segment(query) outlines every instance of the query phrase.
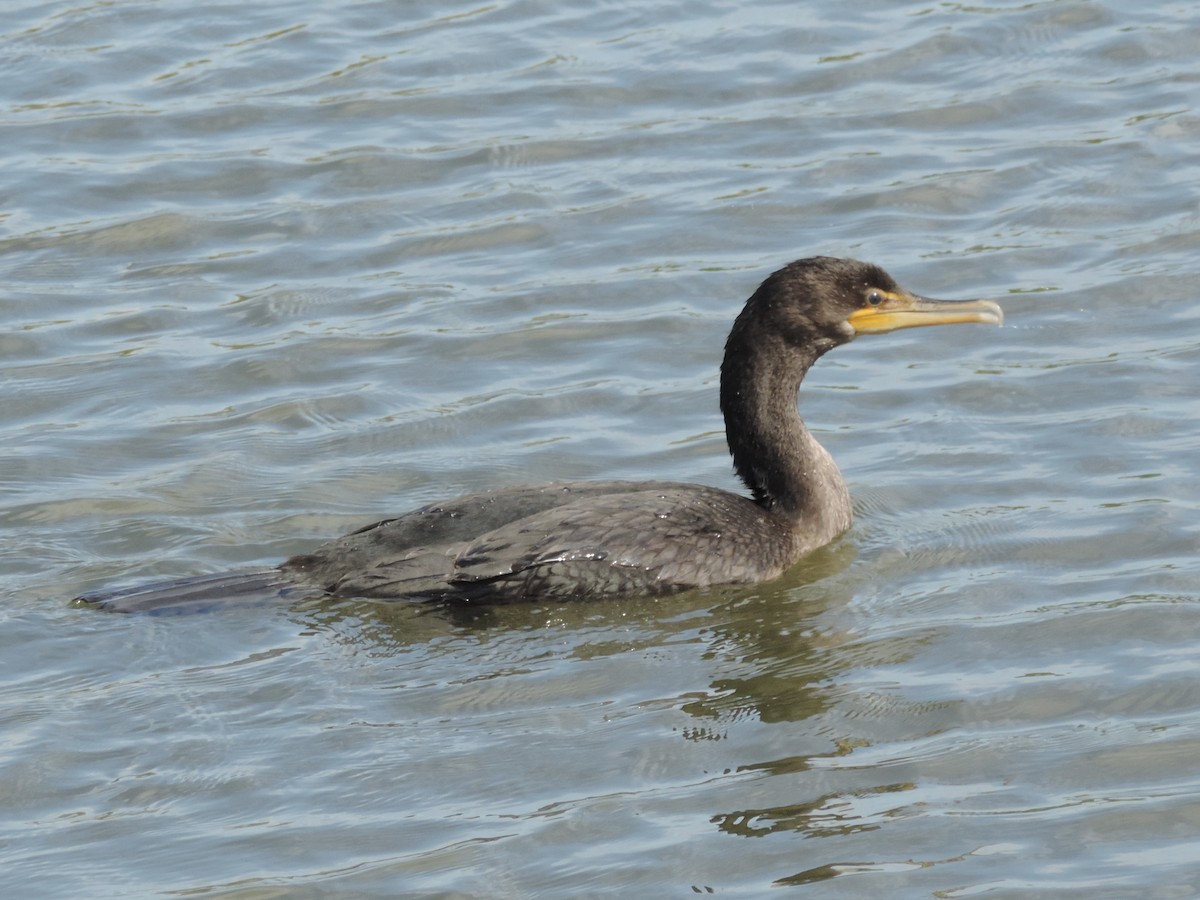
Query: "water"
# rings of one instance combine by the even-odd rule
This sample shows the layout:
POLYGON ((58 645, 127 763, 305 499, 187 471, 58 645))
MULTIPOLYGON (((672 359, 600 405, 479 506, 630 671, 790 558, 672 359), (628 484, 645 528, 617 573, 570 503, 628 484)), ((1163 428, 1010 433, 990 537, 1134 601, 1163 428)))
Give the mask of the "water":
POLYGON ((1196 305, 1199 31, 1190 3, 1050 2, 975 6, 881 3, 269 3, 229 5, 118 1, 110 4, 8 3, 1 28, 0 530, 0 883, 11 896, 552 896, 800 893, 805 896, 1174 897, 1200 894, 1200 493, 1195 475, 1199 321, 1196 305), (827 357, 808 379, 801 408, 841 464, 856 500, 855 529, 775 585, 648 601, 459 612, 359 603, 238 610, 180 619, 108 616, 67 606, 84 589, 272 562, 378 517, 464 490, 553 479, 671 477, 733 487, 714 398, 720 345, 742 298, 775 266, 816 252, 870 258, 923 294, 1000 298, 1009 324, 868 337, 827 357))

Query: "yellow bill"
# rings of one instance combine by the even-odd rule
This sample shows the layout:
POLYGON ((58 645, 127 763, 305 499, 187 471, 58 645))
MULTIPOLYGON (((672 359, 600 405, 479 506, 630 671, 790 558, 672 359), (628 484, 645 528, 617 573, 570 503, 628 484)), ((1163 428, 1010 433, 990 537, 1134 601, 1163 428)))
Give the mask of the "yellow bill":
POLYGON ((857 334, 883 333, 905 328, 963 323, 1003 324, 1003 314, 1001 309, 994 301, 978 299, 955 301, 930 299, 906 292, 877 290, 871 292, 865 305, 851 314, 847 319, 857 334))

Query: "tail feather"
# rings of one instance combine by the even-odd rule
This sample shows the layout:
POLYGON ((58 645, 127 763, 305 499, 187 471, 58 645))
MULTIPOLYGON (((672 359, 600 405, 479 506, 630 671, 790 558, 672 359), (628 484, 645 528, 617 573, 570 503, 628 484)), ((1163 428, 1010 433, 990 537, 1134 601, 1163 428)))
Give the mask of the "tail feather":
POLYGON ((145 613, 165 615, 203 612, 225 606, 265 605, 307 596, 320 596, 320 591, 304 588, 285 578, 277 568, 257 571, 229 572, 154 583, 130 588, 99 592, 79 597, 72 603, 119 613, 145 613))

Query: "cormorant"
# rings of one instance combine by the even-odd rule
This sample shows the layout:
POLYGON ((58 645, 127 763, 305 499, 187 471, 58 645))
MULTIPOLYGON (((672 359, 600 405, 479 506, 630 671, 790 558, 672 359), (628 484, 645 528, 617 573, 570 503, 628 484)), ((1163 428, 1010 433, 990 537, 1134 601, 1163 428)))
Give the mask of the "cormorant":
POLYGON ((851 525, 851 500, 837 465, 806 427, 797 410, 797 392, 807 371, 822 354, 859 336, 918 326, 971 322, 1001 324, 1001 308, 988 300, 936 301, 906 292, 881 267, 853 260, 817 256, 792 262, 769 276, 751 296, 732 327, 721 368, 720 401, 732 463, 750 496, 702 485, 661 481, 570 482, 534 487, 506 488, 463 496, 379 521, 267 570, 228 573, 83 596, 79 601, 117 612, 164 611, 275 596, 317 596, 485 602, 662 594, 707 585, 761 582, 776 578, 807 554, 833 540, 851 525))

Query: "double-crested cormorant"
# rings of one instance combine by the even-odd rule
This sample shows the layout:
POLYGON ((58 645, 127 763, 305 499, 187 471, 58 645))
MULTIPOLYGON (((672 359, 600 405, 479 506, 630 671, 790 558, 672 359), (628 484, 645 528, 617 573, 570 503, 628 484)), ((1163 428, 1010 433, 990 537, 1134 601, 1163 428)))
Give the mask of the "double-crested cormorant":
POLYGON ((852 260, 818 257, 794 261, 768 277, 748 300, 730 332, 721 369, 720 402, 734 466, 751 497, 703 485, 668 482, 574 482, 476 493, 377 522, 265 571, 235 572, 83 597, 79 600, 116 611, 170 610, 274 596, 315 596, 478 601, 594 598, 621 595, 665 593, 717 584, 762 582, 779 576, 806 554, 831 541, 851 525, 850 494, 832 458, 806 428, 796 408, 797 392, 808 369, 823 353, 858 336, 917 326, 972 322, 1001 324, 1001 308, 987 300, 937 301, 905 292, 881 267, 852 260))

